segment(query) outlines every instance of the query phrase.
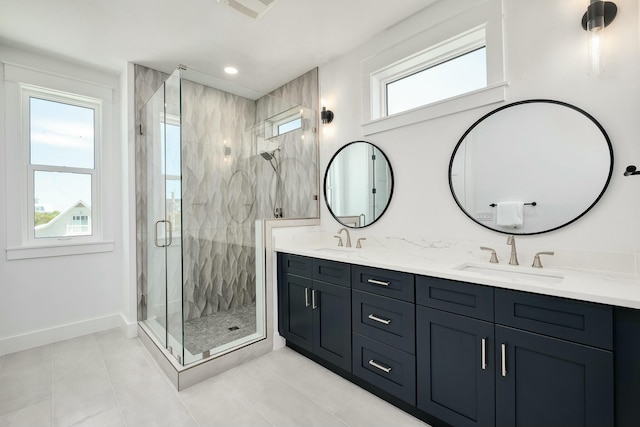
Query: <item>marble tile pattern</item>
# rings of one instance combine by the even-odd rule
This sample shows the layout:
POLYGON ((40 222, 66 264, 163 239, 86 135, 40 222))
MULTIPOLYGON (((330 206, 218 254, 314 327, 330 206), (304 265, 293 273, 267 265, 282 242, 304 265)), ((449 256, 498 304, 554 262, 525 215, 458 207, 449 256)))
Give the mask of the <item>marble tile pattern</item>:
MULTIPOLYGON (((185 322, 221 311, 253 304, 255 300, 255 220, 274 217, 274 206, 281 207, 286 218, 318 217, 318 139, 317 135, 318 76, 316 68, 277 89, 271 94, 254 101, 183 79, 178 89, 173 82, 166 89, 169 113, 180 118, 182 142, 181 156, 182 172, 181 240, 182 260, 182 308, 185 322), (276 146, 279 177, 268 162, 260 156, 255 131, 266 119, 292 107, 304 107, 303 129, 286 134, 268 143, 276 146), (174 100, 180 99, 178 109, 174 100)), ((146 319, 146 308, 141 303, 141 295, 148 295, 147 283, 154 273, 148 264, 152 256, 147 249, 153 246, 149 239, 153 238, 153 221, 148 221, 147 193, 157 186, 149 176, 155 175, 154 154, 149 152, 153 129, 148 129, 145 136, 136 138, 136 182, 138 241, 138 269, 139 319, 146 319)), ((146 102, 162 75, 136 65, 136 102, 146 102)), ((150 122, 157 113, 150 103, 145 114, 150 122)))
POLYGON ((138 339, 127 339, 117 330, 111 330, 0 357, 0 427, 59 427, 76 426, 99 427, 133 426, 137 427, 280 426, 336 426, 345 427, 368 426, 427 426, 420 421, 287 348, 280 349, 179 392, 174 387, 138 339))
MULTIPOLYGON (((301 130, 291 132, 275 138, 277 149, 276 156, 280 166, 280 199, 276 203, 283 208, 283 217, 288 218, 316 218, 319 214, 319 198, 318 144, 319 114, 317 110, 319 104, 318 69, 315 68, 275 90, 268 95, 257 100, 257 123, 261 123, 273 115, 293 107, 301 106, 304 112, 301 130)), ((258 181, 258 211, 261 218, 273 217, 273 203, 276 192, 277 178, 275 173, 265 160, 260 173, 266 178, 258 181)))
POLYGON ((182 79, 182 202, 183 312, 185 321, 232 308, 249 305, 255 300, 255 250, 254 245, 256 211, 249 208, 255 198, 255 184, 258 178, 256 167, 261 158, 245 152, 246 145, 242 144, 244 130, 252 126, 255 115, 255 102, 251 100, 182 79), (240 212, 234 208, 249 205, 240 212))

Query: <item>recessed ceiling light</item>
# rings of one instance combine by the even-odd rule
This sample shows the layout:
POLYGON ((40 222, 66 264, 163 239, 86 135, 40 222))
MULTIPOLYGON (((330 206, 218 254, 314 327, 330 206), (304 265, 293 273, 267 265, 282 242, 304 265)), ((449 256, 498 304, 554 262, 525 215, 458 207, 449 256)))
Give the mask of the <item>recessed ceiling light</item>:
POLYGON ((238 69, 234 67, 230 66, 228 66, 224 68, 225 73, 229 74, 234 75, 238 73, 238 69))

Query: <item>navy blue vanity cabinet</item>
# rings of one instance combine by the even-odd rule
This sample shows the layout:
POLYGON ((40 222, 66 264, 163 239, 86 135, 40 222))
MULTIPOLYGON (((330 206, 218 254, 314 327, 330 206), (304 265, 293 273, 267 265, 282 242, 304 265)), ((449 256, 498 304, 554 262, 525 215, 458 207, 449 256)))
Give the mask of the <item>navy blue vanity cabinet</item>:
POLYGON ((416 403, 415 334, 414 275, 370 267, 352 265, 352 306, 353 344, 353 371, 354 375, 397 398, 412 405, 416 403))
POLYGON ((431 424, 460 427, 637 427, 640 419, 640 311, 594 303, 445 279, 278 253, 279 330, 289 346, 393 404, 431 424))
POLYGON ((496 362, 496 426, 538 426, 578 427, 614 426, 614 368, 613 345, 613 314, 610 306, 577 301, 554 297, 500 289, 495 290, 496 313, 495 342, 496 362))
POLYGON ((311 279, 290 274, 281 274, 278 285, 279 289, 279 332, 285 339, 307 350, 311 351, 313 347, 313 313, 310 307, 311 290, 313 285, 311 279))
POLYGON ((346 371, 351 372, 351 314, 350 265, 332 261, 322 260, 295 255, 278 253, 278 274, 279 332, 287 341, 315 354, 319 357, 346 371))
POLYGON ((496 383, 496 426, 516 426, 597 427, 614 425, 613 408, 613 356, 612 352, 586 346, 533 333, 496 325, 496 352, 498 356, 495 367, 499 374, 496 383))
POLYGON ((493 288, 424 276, 417 276, 416 281, 416 299, 417 383, 417 404, 418 408, 456 427, 491 426, 495 425, 495 381, 493 305, 493 288))

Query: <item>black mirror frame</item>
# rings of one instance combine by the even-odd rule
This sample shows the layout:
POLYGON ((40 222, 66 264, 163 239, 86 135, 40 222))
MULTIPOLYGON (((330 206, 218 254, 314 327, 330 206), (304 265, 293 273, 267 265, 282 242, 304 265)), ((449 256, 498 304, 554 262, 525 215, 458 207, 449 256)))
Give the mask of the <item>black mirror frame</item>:
POLYGON ((358 141, 353 141, 341 147, 332 157, 329 162, 325 171, 323 183, 323 192, 325 204, 331 215, 339 224, 352 229, 360 229, 368 227, 376 222, 385 214, 388 209, 392 199, 395 184, 395 180, 392 167, 388 157, 378 146, 370 142, 362 140, 356 140, 358 141), (384 209, 379 216, 369 223, 360 227, 355 227, 344 224, 338 219, 329 205, 327 198, 327 180, 330 167, 336 157, 345 149, 351 145, 357 143, 365 143, 371 145, 383 155, 387 163, 391 177, 391 186, 387 203, 384 209))
POLYGON ((561 101, 546 99, 530 99, 507 104, 496 109, 484 115, 468 128, 459 140, 454 149, 450 161, 448 171, 448 180, 451 193, 456 203, 462 212, 474 222, 487 229, 504 234, 513 235, 535 235, 554 231, 569 225, 578 220, 594 207, 602 197, 607 188, 612 178, 614 163, 614 155, 611 141, 607 133, 601 124, 590 114, 578 107, 561 101), (574 110, 582 114, 592 121, 602 133, 607 143, 611 160, 608 177, 600 193, 594 201, 580 214, 573 219, 556 227, 541 231, 525 233, 519 233, 512 231, 507 231, 499 230, 489 227, 477 220, 465 210, 456 196, 453 188, 452 175, 452 170, 454 159, 458 149, 468 134, 483 121, 489 117, 507 108, 528 103, 548 103, 563 106, 574 110))

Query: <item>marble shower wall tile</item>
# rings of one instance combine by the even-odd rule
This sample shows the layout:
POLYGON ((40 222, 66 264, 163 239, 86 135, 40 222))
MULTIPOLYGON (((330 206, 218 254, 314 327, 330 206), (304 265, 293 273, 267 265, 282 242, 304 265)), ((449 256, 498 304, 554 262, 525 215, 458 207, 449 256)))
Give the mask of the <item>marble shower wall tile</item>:
POLYGON ((288 218, 313 218, 319 215, 318 127, 319 123, 318 108, 319 102, 318 69, 315 68, 272 92, 267 96, 257 100, 257 119, 258 123, 281 112, 294 107, 301 107, 305 110, 302 129, 285 134, 276 138, 278 150, 276 154, 280 167, 281 181, 277 199, 276 194, 277 177, 271 166, 265 160, 260 167, 260 175, 265 178, 258 181, 258 214, 260 218, 273 217, 274 199, 277 205, 283 208, 283 217, 288 218))
POLYGON ((183 308, 185 321, 229 309, 252 304, 255 299, 255 261, 254 224, 257 212, 252 208, 255 198, 256 166, 258 159, 247 152, 243 143, 244 131, 252 126, 255 115, 255 102, 251 100, 188 81, 182 80, 182 172, 183 187, 182 208, 183 266, 183 308))

